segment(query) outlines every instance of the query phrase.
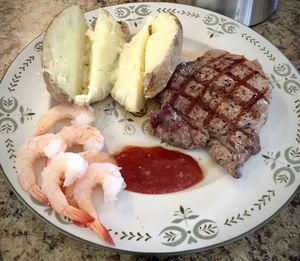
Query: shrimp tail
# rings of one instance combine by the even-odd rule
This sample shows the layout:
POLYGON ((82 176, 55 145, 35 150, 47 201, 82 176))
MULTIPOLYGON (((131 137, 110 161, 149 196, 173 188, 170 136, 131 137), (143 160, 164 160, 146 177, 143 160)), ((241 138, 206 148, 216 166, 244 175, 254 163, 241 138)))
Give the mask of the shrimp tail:
POLYGON ((74 197, 66 196, 67 199, 69 204, 74 207, 77 208, 78 208, 78 205, 75 200, 74 197))
POLYGON ((70 205, 76 208, 78 208, 78 205, 74 197, 73 192, 74 187, 75 183, 74 183, 69 186, 65 187, 62 188, 63 193, 64 193, 69 204, 70 205))
POLYGON ((115 244, 113 240, 109 234, 109 233, 105 227, 99 222, 97 221, 95 221, 91 223, 90 222, 89 227, 93 230, 99 235, 107 242, 112 245, 115 246, 115 244))
POLYGON ((35 184, 35 185, 32 186, 29 191, 30 195, 32 196, 40 202, 46 205, 49 205, 49 202, 47 196, 44 194, 39 186, 35 184))
POLYGON ((92 222, 95 220, 94 218, 85 212, 75 207, 69 205, 64 211, 62 214, 74 221, 76 221, 76 223, 84 224, 92 222))

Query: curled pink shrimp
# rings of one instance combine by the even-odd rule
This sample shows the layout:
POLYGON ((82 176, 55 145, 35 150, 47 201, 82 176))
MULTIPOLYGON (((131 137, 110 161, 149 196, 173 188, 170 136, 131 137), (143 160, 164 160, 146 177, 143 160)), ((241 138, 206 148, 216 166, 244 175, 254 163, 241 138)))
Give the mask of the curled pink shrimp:
POLYGON ((94 163, 108 163, 115 164, 116 166, 116 161, 111 155, 107 153, 102 151, 94 150, 91 149, 80 153, 80 154, 84 159, 88 161, 89 164, 94 163))
POLYGON ((61 131, 57 133, 58 136, 64 140, 68 147, 71 147, 76 144, 83 145, 83 150, 85 151, 90 150, 94 150, 101 151, 104 146, 104 138, 99 130, 94 127, 92 127, 88 125, 77 125, 73 126, 67 126, 63 127, 61 131))
POLYGON ((113 202, 117 199, 118 194, 125 188, 125 183, 119 171, 119 167, 113 164, 109 163, 91 163, 88 168, 86 174, 80 179, 76 180, 75 184, 73 188, 73 197, 79 208, 80 208, 96 219, 92 222, 87 224, 90 228, 103 238, 109 243, 115 245, 107 230, 101 223, 98 216, 95 208, 92 201, 92 193, 94 189, 97 185, 101 185, 103 189, 104 193, 104 198, 105 204, 109 204, 113 202))
POLYGON ((52 108, 42 115, 38 121, 35 130, 34 135, 36 136, 41 135, 46 133, 54 126, 56 122, 66 119, 70 119, 73 125, 79 124, 89 124, 94 122, 95 117, 94 112, 92 108, 87 106, 80 106, 65 104, 61 104, 52 108))
MULTIPOLYGON (((89 163, 87 164, 96 163, 109 163, 117 165, 116 164, 116 160, 109 154, 101 151, 93 150, 89 150, 87 151, 81 152, 80 155, 89 163)), ((76 182, 75 182, 70 185, 65 187, 64 193, 70 205, 75 206, 73 207, 78 207, 73 195, 73 192, 76 182)))
MULTIPOLYGON (((86 172, 88 164, 79 154, 75 153, 70 153, 61 153, 52 159, 44 169, 41 174, 42 180, 42 190, 48 198, 51 206, 57 213, 65 216, 78 223, 83 224, 89 223, 94 221, 94 218, 83 210, 77 208, 70 205, 69 204, 61 188, 61 180, 65 177, 80 177, 86 172)), ((69 185, 73 180, 68 180, 69 185)))
POLYGON ((47 134, 35 137, 27 140, 26 144, 24 145, 18 150, 16 160, 16 165, 17 175, 19 183, 23 189, 36 199, 42 203, 48 204, 48 200, 46 195, 42 191, 40 187, 37 183, 34 169, 35 163, 38 158, 45 157, 51 158, 55 156, 66 149, 66 145, 61 138, 56 137, 54 134, 47 134))

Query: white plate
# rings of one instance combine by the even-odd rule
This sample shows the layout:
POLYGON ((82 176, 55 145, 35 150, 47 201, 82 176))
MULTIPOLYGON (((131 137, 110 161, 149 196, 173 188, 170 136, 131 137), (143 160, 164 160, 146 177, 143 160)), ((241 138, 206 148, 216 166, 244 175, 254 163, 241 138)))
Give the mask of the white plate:
MULTIPOLYGON (((102 221, 108 227, 116 245, 115 250, 144 253, 173 253, 197 251, 221 245, 241 237, 256 229, 267 221, 283 207, 292 197, 299 186, 300 152, 300 81, 297 72, 289 61, 271 44, 252 30, 228 18, 206 10, 189 6, 165 3, 134 3, 112 6, 107 8, 116 18, 128 22, 134 33, 147 16, 169 11, 177 15, 182 23, 184 31, 184 41, 183 50, 191 52, 201 53, 212 48, 220 48, 238 54, 243 54, 249 59, 258 59, 269 76, 273 87, 272 98, 268 120, 261 130, 261 152, 248 160, 243 169, 243 178, 235 179, 227 174, 208 157, 206 150, 185 151, 199 161, 205 173, 204 181, 182 192, 159 195, 146 195, 124 191, 114 209, 104 209, 100 191, 95 192, 94 199, 102 221)), ((96 246, 110 247, 89 229, 70 224, 58 216, 49 208, 40 205, 21 189, 18 183, 14 166, 16 151, 32 134, 37 119, 53 105, 44 83, 41 73, 40 57, 43 35, 32 41, 16 58, 6 73, 1 83, 0 110, 0 129, 1 163, 7 179, 16 193, 28 207, 44 220, 58 228, 63 233, 96 246)), ((142 131, 147 117, 135 118, 110 99, 106 99, 97 106, 99 114, 98 126, 105 136, 108 150, 112 153, 124 145, 159 145, 161 142, 142 131)), ((97 16, 97 11, 91 11, 85 15, 90 22, 97 16)))

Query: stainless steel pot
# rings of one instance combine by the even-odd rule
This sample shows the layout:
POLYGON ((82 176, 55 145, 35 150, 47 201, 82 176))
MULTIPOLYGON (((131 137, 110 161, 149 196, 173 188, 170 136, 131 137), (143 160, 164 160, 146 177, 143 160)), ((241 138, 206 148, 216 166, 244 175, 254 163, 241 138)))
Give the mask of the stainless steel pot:
POLYGON ((191 5, 204 8, 210 10, 214 11, 232 18, 248 26, 254 25, 259 23, 267 19, 276 9, 278 0, 178 0, 179 3, 191 5))

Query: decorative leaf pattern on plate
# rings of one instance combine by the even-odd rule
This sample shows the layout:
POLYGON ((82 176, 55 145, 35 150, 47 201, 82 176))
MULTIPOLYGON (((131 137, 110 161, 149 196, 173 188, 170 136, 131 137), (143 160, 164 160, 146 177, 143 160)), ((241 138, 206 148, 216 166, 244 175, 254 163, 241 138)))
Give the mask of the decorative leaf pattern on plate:
POLYGON ((298 122, 297 127, 296 139, 297 143, 300 143, 300 100, 299 99, 295 100, 295 106, 294 111, 296 114, 298 122))
POLYGON ((247 208, 246 210, 244 210, 243 214, 238 213, 236 216, 232 216, 231 219, 227 219, 225 220, 224 225, 231 226, 234 224, 236 224, 240 221, 244 220, 246 216, 247 217, 249 217, 252 215, 248 212, 247 208))
POLYGON ((16 157, 15 152, 14 144, 12 140, 8 138, 5 141, 6 146, 7 150, 7 152, 10 156, 9 155, 9 159, 15 158, 16 157))
POLYGON ((267 153, 265 156, 263 153, 262 157, 264 158, 264 162, 266 163, 267 166, 270 162, 271 164, 271 169, 272 171, 275 167, 276 168, 277 161, 281 154, 281 152, 279 151, 275 154, 275 156, 273 152, 267 152, 267 153))
POLYGON ((178 210, 175 211, 173 216, 176 218, 170 222, 174 224, 179 224, 184 223, 184 227, 175 225, 168 226, 161 230, 159 234, 162 238, 162 244, 173 247, 177 246, 181 244, 188 238, 187 244, 196 243, 198 239, 207 240, 215 237, 218 233, 218 228, 215 222, 211 220, 207 219, 203 219, 194 224, 192 229, 190 227, 194 220, 199 219, 199 215, 193 214, 193 211, 189 208, 185 208, 181 205, 178 210))
POLYGON ((241 37, 258 48, 270 61, 275 61, 275 57, 266 47, 261 45, 261 43, 252 36, 246 33, 241 33, 241 37))
MULTIPOLYGON (((35 59, 35 57, 34 55, 30 55, 29 57, 25 59, 25 61, 17 68, 19 69, 18 72, 15 72, 8 85, 7 88, 8 89, 10 93, 15 91, 18 86, 19 83, 22 76, 22 75, 25 71, 35 59)), ((42 41, 40 41, 34 46, 34 50, 38 52, 41 50, 42 46, 42 41)))
MULTIPOLYGON (((5 141, 5 145, 8 156, 9 154, 9 159, 15 161, 16 156, 15 151, 16 153, 14 144, 13 140, 12 140, 9 138, 8 137, 5 141)), ((15 165, 13 165, 14 170, 15 169, 15 165)))
POLYGON ((34 46, 34 50, 37 52, 41 52, 43 45, 43 41, 38 41, 34 46))
POLYGON ((143 22, 144 18, 149 15, 150 15, 152 11, 149 5, 141 4, 143 5, 130 5, 127 7, 119 7, 115 9, 114 13, 117 18, 122 19, 123 19, 131 25, 136 27, 143 22))
POLYGON ((138 15, 142 16, 146 16, 150 15, 151 11, 152 12, 149 6, 144 4, 142 4, 138 6, 134 9, 134 12, 138 15))
POLYGON ((215 222, 211 220, 207 219, 202 219, 204 220, 201 220, 197 223, 194 225, 193 232, 194 234, 197 238, 205 240, 214 238, 218 233, 218 228, 215 222))
MULTIPOLYGON (((149 233, 145 233, 144 236, 142 233, 138 232, 134 233, 135 232, 128 232, 122 231, 121 234, 120 239, 123 240, 123 239, 139 241, 145 241, 145 242, 151 239, 152 237, 149 233)), ((118 235, 117 231, 116 233, 115 231, 115 235, 118 235)))
MULTIPOLYGON (((272 195, 274 198, 275 194, 275 191, 273 190, 269 190, 268 189, 267 194, 262 195, 261 198, 258 199, 256 203, 254 203, 254 207, 255 206, 259 209, 257 210, 261 210, 263 206, 266 206, 267 202, 270 202, 271 200, 272 195)), ((253 210, 253 208, 250 209, 253 210)))
POLYGON ((157 12, 161 13, 162 11, 163 13, 167 12, 175 14, 176 12, 176 8, 159 8, 158 7, 157 12))
POLYGON ((294 96, 299 94, 300 92, 300 87, 299 78, 297 81, 297 77, 296 73, 293 73, 291 66, 286 63, 278 63, 280 64, 275 64, 273 67, 273 72, 277 75, 277 79, 275 75, 271 74, 270 76, 272 80, 271 82, 272 86, 285 91, 287 93, 294 96))
POLYGON ((22 64, 19 68, 20 70, 25 71, 25 70, 35 59, 36 58, 32 55, 28 57, 22 64))
POLYGON ((105 105, 103 110, 106 116, 112 116, 116 119, 118 123, 123 124, 124 124, 124 134, 129 135, 134 135, 136 131, 136 128, 134 122, 135 121, 134 119, 135 117, 130 113, 126 111, 119 105, 113 100, 110 101, 110 102, 105 105))
POLYGON ((18 126, 17 121, 12 117, 19 116, 19 120, 22 125, 26 120, 31 120, 35 113, 33 113, 31 109, 27 108, 25 110, 22 105, 19 107, 19 104, 16 98, 12 96, 4 96, 0 98, 0 133, 2 134, 6 134, 15 132, 17 130, 18 126), (16 112, 18 107, 20 112, 16 112))
POLYGON ((169 12, 175 14, 179 14, 184 15, 188 17, 194 18, 198 18, 201 16, 198 13, 190 11, 182 10, 178 10, 175 8, 159 8, 156 10, 158 13, 165 12, 169 12))
POLYGON ((244 213, 239 213, 235 216, 230 217, 232 218, 227 218, 224 223, 224 225, 228 226, 232 226, 237 224, 252 216, 251 212, 253 212, 256 210, 261 210, 267 203, 271 201, 272 197, 275 197, 275 190, 267 190, 267 192, 260 197, 253 205, 254 206, 249 209, 246 209, 242 212, 244 213))
POLYGON ((173 223, 182 223, 180 222, 185 221, 185 222, 187 226, 187 220, 190 219, 195 219, 199 217, 198 215, 192 215, 192 212, 190 208, 188 208, 184 209, 181 205, 179 208, 179 211, 175 211, 174 216, 179 218, 174 219, 172 222, 173 223))
POLYGON ((221 35, 223 35, 225 33, 232 34, 236 33, 239 27, 240 26, 236 23, 232 22, 226 22, 228 21, 224 18, 223 17, 219 18, 217 15, 213 14, 208 14, 202 20, 204 24, 209 25, 207 26, 209 38, 218 37, 221 35))
POLYGON ((267 152, 266 154, 262 154, 262 156, 266 165, 270 165, 271 170, 275 170, 273 173, 273 179, 276 185, 283 185, 287 187, 294 183, 295 179, 295 173, 299 173, 300 169, 300 148, 292 146, 292 147, 287 148, 283 153, 279 151, 277 153, 271 152, 267 152))
POLYGON ((0 110, 7 114, 11 113, 16 110, 17 106, 18 108, 18 103, 17 99, 11 96, 10 97, 6 96, 0 98, 0 110))
POLYGON ((113 99, 112 102, 107 104, 104 109, 105 110, 103 110, 106 115, 115 115, 113 116, 117 119, 119 117, 119 113, 118 111, 116 102, 113 99))
POLYGON ((118 122, 122 123, 123 121, 124 125, 124 132, 128 135, 134 135, 136 131, 135 127, 133 123, 134 123, 134 120, 130 117, 130 113, 126 111, 124 117, 124 118, 119 119, 118 122))
POLYGON ((15 91, 16 90, 16 86, 17 87, 21 77, 21 72, 17 73, 19 74, 14 74, 13 78, 12 78, 10 83, 8 84, 11 86, 8 86, 8 90, 11 92, 15 91))

